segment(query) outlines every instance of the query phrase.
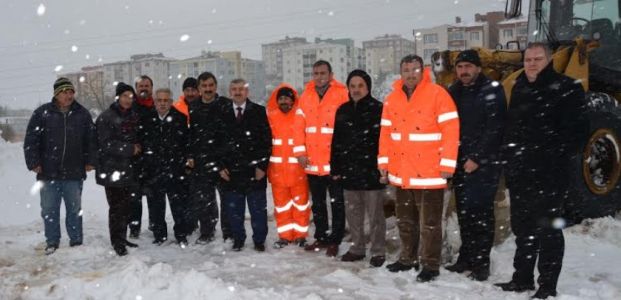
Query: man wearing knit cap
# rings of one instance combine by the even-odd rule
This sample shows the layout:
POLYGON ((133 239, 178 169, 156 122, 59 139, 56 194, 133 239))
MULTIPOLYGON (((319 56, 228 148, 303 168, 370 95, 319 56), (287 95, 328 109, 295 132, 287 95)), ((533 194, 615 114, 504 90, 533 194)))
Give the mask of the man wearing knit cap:
POLYGON ((184 80, 182 86, 182 90, 183 94, 179 98, 177 102, 175 102, 173 106, 179 111, 185 115, 188 119, 188 126, 189 124, 189 106, 191 102, 200 98, 200 95, 198 91, 198 81, 194 77, 189 77, 184 80))
POLYGON ((35 110, 29 122, 24 142, 24 153, 27 167, 36 174, 41 200, 41 213, 44 223, 46 242, 45 254, 51 254, 59 247, 61 235, 60 224, 60 208, 61 200, 65 200, 66 214, 66 229, 70 239, 69 244, 72 247, 81 245, 83 241, 81 205, 81 195, 83 182, 86 177, 86 172, 93 170, 96 163, 97 142, 95 130, 90 113, 74 99, 75 88, 69 79, 61 77, 57 79, 53 86, 54 95, 51 102, 42 105, 35 110))
POLYGON ((341 105, 336 113, 335 120, 334 134, 332 140, 330 163, 331 169, 330 173, 334 180, 340 181, 344 189, 346 216, 352 239, 351 246, 346 254, 341 257, 341 261, 350 262, 364 259, 366 252, 366 241, 364 231, 365 210, 369 217, 371 248, 371 255, 370 266, 379 268, 385 261, 385 233, 386 225, 383 210, 383 193, 384 185, 380 181, 380 175, 377 162, 382 107, 382 103, 371 96, 371 77, 363 70, 353 70, 347 78, 347 85, 349 92, 349 101, 341 105))
POLYGON ((449 91, 458 109, 461 133, 456 172, 453 181, 456 198, 456 208, 460 229, 461 245, 457 262, 445 269, 456 273, 470 272, 469 278, 482 282, 488 278, 490 270, 490 253, 494 238, 494 198, 498 185, 500 170, 499 152, 502 140, 505 111, 505 96, 502 85, 487 78, 481 71, 481 63, 478 53, 474 50, 465 50, 458 55, 455 65, 457 81, 449 87, 449 91))

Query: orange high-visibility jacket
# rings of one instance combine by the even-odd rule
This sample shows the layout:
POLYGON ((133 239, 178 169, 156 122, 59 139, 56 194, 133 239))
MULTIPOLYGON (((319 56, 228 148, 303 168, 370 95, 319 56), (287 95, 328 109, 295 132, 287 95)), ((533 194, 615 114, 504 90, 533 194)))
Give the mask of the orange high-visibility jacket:
POLYGON ((349 96, 346 86, 334 79, 329 82, 330 86, 321 101, 315 89, 315 85, 314 81, 310 81, 306 86, 304 91, 300 98, 298 109, 296 111, 295 134, 295 140, 294 155, 297 157, 305 155, 308 157, 308 165, 305 170, 307 174, 319 175, 322 176, 330 174, 330 161, 331 142, 334 128, 335 114, 340 105, 348 101, 349 96))
POLYGON ((459 122, 457 110, 452 98, 444 88, 431 82, 429 69, 425 69, 422 80, 417 86, 409 100, 402 88, 403 84, 402 80, 397 80, 393 85, 393 90, 385 99, 382 113, 380 139, 378 158, 378 167, 388 171, 390 184, 406 189, 441 189, 447 187, 447 180, 441 177, 440 172, 454 173, 457 159, 459 139, 459 122))
POLYGON ((268 178, 272 185, 284 187, 289 187, 297 185, 306 180, 306 175, 303 168, 299 164, 297 158, 293 155, 294 139, 294 133, 295 111, 299 102, 297 99, 291 111, 286 114, 279 109, 276 97, 278 90, 283 87, 288 87, 294 90, 295 97, 297 98, 297 93, 294 88, 286 84, 280 84, 272 93, 270 98, 267 103, 267 115, 272 134, 272 152, 267 172, 268 178))
POLYGON ((187 119, 188 124, 189 126, 190 121, 190 117, 189 113, 188 104, 186 103, 184 95, 183 94, 179 97, 178 101, 173 104, 173 105, 177 110, 185 115, 187 119))

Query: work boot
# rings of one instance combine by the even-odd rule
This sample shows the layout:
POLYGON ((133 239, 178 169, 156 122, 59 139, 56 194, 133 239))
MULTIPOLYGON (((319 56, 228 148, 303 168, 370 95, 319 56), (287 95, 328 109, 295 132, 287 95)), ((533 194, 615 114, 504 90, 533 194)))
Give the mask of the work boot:
POLYGON ((285 239, 280 239, 275 242, 274 241, 273 248, 276 249, 280 249, 286 247, 289 243, 289 241, 285 239))
POLYGON ((471 268, 469 264, 464 260, 462 260, 458 259, 456 263, 452 265, 448 266, 445 267, 445 269, 451 272, 460 273, 471 270, 471 268))
POLYGON ((255 243, 254 248, 257 252, 265 252, 265 247, 264 243, 255 243))
POLYGON ((546 299, 549 297, 556 297, 558 291, 545 288, 541 288, 541 286, 537 291, 531 298, 532 299, 546 299))
POLYGON ((242 250, 244 246, 244 241, 242 240, 234 240, 234 244, 233 245, 232 250, 238 252, 242 250))
POLYGON ((370 260, 370 265, 373 267, 380 267, 384 264, 385 260, 385 256, 384 256, 378 255, 380 256, 372 256, 370 260))
POLYGON ((45 253, 45 255, 50 255, 54 253, 58 248, 58 245, 52 244, 48 244, 50 245, 47 245, 44 251, 45 253))
POLYGON ((114 250, 118 256, 124 256, 128 254, 128 252, 125 245, 116 245, 115 247, 114 245, 114 250))
POLYGON ((529 290, 533 290, 535 289, 534 284, 530 283, 530 284, 519 283, 512 280, 512 281, 504 283, 495 283, 494 286, 500 287, 503 291, 518 292, 524 292, 529 290))
POLYGON ((331 257, 335 257, 338 255, 339 249, 339 245, 337 244, 331 244, 327 246, 326 251, 326 256, 331 257))
POLYGON ((82 241, 70 241, 69 245, 71 246, 69 247, 74 247, 81 246, 83 244, 82 241))
POLYGON ((422 283, 431 281, 436 279, 439 275, 439 271, 435 270, 430 270, 423 267, 423 269, 418 275, 416 278, 417 283, 418 282, 422 282, 422 283))
POLYGON ((307 240, 304 238, 299 238, 294 240, 294 243, 298 245, 298 246, 303 248, 307 246, 307 240))
POLYGON ((412 269, 413 267, 417 272, 419 268, 418 262, 413 265, 408 265, 404 264, 399 261, 395 262, 386 266, 387 269, 391 272, 395 272, 408 271, 412 269))
POLYGON ((186 248, 188 246, 188 242, 186 237, 179 237, 177 241, 180 247, 182 248, 186 248))
POLYGON ((130 229, 130 233, 129 237, 133 239, 138 239, 140 235, 140 231, 137 229, 130 229))
POLYGON ((168 238, 164 238, 158 237, 157 239, 156 237, 152 243, 158 246, 162 245, 167 239, 168 238))
POLYGON ((197 239, 195 243, 201 245, 205 245, 209 243, 214 240, 214 237, 211 235, 203 234, 202 233, 198 239, 197 239))
POLYGON ((328 244, 319 240, 314 240, 316 241, 311 244, 307 245, 304 247, 305 251, 320 251, 320 249, 324 249, 328 247, 328 244))
POLYGON ((468 276, 468 278, 469 278, 476 281, 486 281, 488 278, 490 273, 488 268, 479 268, 481 269, 476 269, 471 272, 468 276))
POLYGON ((346 262, 353 262, 363 260, 365 257, 365 255, 361 255, 352 253, 353 252, 348 251, 341 257, 341 261, 346 262))

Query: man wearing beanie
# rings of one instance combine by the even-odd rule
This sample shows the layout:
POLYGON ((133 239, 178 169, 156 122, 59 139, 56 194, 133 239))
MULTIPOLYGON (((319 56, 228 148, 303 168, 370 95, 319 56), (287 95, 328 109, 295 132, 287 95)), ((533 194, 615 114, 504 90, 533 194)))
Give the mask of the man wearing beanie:
POLYGON ((384 184, 380 182, 380 175, 377 162, 382 107, 382 103, 371 96, 371 78, 364 70, 353 70, 347 78, 347 85, 349 92, 349 101, 341 105, 336 113, 335 120, 334 134, 332 140, 330 163, 331 169, 330 174, 334 180, 339 180, 343 186, 347 221, 351 233, 352 243, 347 253, 340 260, 347 262, 362 260, 366 254, 366 240, 364 232, 365 210, 369 217, 371 247, 370 252, 371 256, 370 263, 371 267, 380 267, 385 262, 385 232, 386 226, 383 208, 383 194, 384 184))
POLYGON ((182 94, 179 98, 177 102, 175 102, 173 106, 180 112, 184 114, 187 118, 188 126, 190 121, 189 118, 189 107, 191 102, 200 98, 198 90, 198 81, 194 77, 189 77, 184 80, 182 87, 182 94))
POLYGON ((490 252, 494 239, 494 197, 497 190, 500 173, 500 147, 502 140, 506 106, 504 90, 500 84, 491 80, 481 73, 481 63, 478 53, 474 50, 463 50, 458 56, 455 63, 456 81, 450 86, 449 91, 457 106, 460 124, 460 145, 456 170, 453 181, 456 199, 456 208, 460 229, 461 245, 457 262, 445 269, 454 272, 461 273, 469 271, 468 278, 482 282, 488 278, 490 270, 490 252))
POLYGON ((24 142, 24 155, 28 169, 34 172, 41 186, 39 191, 41 199, 41 216, 43 217, 46 241, 45 254, 51 254, 59 247, 61 235, 60 224, 60 210, 61 200, 65 200, 66 214, 66 229, 70 240, 68 244, 72 247, 82 245, 83 239, 81 205, 81 195, 83 182, 86 177, 86 172, 93 170, 96 163, 97 145, 95 128, 90 113, 74 99, 75 88, 69 79, 61 77, 57 79, 53 86, 53 97, 51 102, 42 105, 34 111, 29 122, 24 142))
POLYGON ((293 144, 294 135, 293 126, 295 119, 295 111, 297 107, 297 92, 287 84, 281 84, 272 94, 267 104, 267 115, 272 135, 272 153, 270 157, 267 173, 268 179, 271 184, 274 203, 274 212, 279 240, 274 243, 274 248, 282 248, 292 243, 302 247, 306 246, 310 217, 310 204, 308 200, 308 186, 307 177, 304 171, 293 154, 293 144))
POLYGON ((99 147, 99 164, 97 169, 96 180, 98 184, 104 186, 109 209, 109 230, 111 243, 115 251, 120 257, 127 254, 126 246, 137 247, 137 245, 126 240, 131 204, 135 199, 139 189, 138 175, 139 171, 137 161, 143 149, 138 137, 139 115, 132 108, 135 95, 134 88, 120 81, 116 87, 116 101, 96 119, 99 147))

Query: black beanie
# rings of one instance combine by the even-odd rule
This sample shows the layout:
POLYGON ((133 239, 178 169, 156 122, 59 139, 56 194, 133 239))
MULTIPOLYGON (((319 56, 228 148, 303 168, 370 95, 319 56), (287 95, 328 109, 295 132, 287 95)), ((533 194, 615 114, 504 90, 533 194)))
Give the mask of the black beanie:
POLYGON ((294 101, 296 100, 295 97, 294 91, 290 88, 286 87, 283 87, 279 89, 276 96, 276 100, 277 100, 282 96, 286 96, 293 100, 294 101))
POLYGON ((369 93, 370 93, 372 89, 372 85, 371 78, 368 73, 363 70, 357 69, 350 72, 346 81, 346 85, 349 86, 350 81, 353 77, 357 76, 360 77, 366 82, 369 93))
POLYGON ((189 77, 185 79, 182 85, 182 90, 184 90, 189 87, 196 89, 198 88, 198 84, 197 79, 196 79, 192 77, 189 77))
POLYGON ((69 79, 64 77, 60 77, 55 81, 53 86, 54 90, 54 96, 55 96, 62 92, 66 90, 71 90, 75 92, 75 89, 72 83, 69 79))
POLYGON ((468 62, 480 67, 481 63, 479 55, 477 51, 476 50, 468 49, 470 50, 465 50, 459 53, 456 59, 455 64, 456 65, 461 62, 468 62))
POLYGON ((117 99, 122 94, 127 91, 131 91, 135 96, 135 92, 132 86, 126 84, 122 82, 119 82, 116 87, 116 95, 117 99))

